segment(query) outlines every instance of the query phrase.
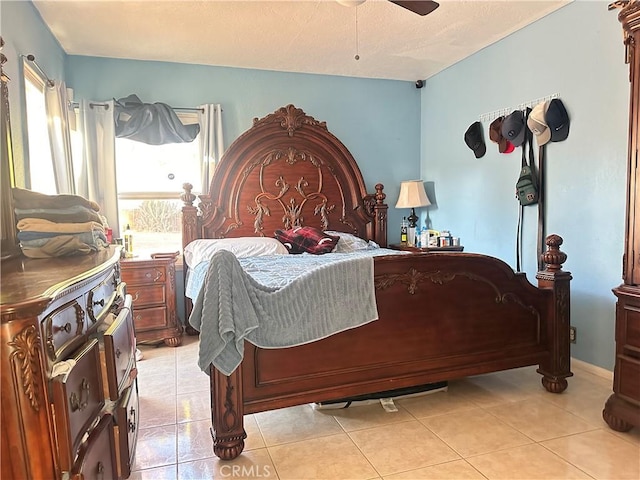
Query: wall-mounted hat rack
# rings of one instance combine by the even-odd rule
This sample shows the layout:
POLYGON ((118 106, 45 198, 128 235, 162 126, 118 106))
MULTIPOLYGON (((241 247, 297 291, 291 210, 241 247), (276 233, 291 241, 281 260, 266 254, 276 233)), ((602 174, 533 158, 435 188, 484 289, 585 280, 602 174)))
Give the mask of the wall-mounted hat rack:
POLYGON ((526 102, 521 103, 516 106, 498 109, 491 112, 481 114, 479 117, 480 121, 484 123, 489 123, 501 116, 506 116, 510 114, 515 110, 524 110, 527 108, 532 108, 536 105, 540 103, 554 99, 560 97, 559 93, 553 93, 553 94, 542 97, 537 98, 526 102))

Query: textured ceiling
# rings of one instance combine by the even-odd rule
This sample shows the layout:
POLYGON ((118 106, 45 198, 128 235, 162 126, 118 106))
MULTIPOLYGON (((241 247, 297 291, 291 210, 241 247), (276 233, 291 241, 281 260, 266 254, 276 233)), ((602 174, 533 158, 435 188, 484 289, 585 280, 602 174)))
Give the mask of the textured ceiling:
POLYGON ((440 7, 429 15, 422 17, 385 0, 368 0, 357 7, 344 6, 333 0, 244 1, 192 0, 164 1, 33 0, 34 5, 67 54, 142 60, 150 60, 359 77, 407 80, 425 79, 517 30, 567 4, 572 0, 540 1, 507 0, 499 1, 474 1, 440 0, 440 7))

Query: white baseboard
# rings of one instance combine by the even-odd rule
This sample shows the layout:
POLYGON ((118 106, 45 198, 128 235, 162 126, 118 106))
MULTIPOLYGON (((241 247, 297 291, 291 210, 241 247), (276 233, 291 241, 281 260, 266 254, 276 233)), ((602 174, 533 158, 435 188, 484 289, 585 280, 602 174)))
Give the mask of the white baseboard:
POLYGON ((586 362, 576 359, 572 357, 571 362, 572 368, 576 368, 587 372, 606 379, 612 381, 613 381, 613 371, 608 370, 586 362))

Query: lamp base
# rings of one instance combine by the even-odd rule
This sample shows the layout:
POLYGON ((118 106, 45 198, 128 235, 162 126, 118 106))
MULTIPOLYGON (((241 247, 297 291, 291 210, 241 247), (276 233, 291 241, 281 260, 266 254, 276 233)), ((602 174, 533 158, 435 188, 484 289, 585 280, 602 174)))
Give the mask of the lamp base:
POLYGON ((409 227, 415 229, 417 225, 418 217, 415 213, 415 210, 412 206, 411 211, 411 215, 407 217, 409 227))

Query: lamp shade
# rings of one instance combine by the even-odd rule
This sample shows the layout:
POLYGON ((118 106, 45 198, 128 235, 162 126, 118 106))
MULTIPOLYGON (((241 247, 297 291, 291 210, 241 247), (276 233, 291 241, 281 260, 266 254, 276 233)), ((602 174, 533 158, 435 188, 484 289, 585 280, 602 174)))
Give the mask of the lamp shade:
POLYGON ((411 180, 401 182, 400 193, 396 204, 396 208, 407 208, 422 207, 431 205, 425 190, 423 180, 411 180))

